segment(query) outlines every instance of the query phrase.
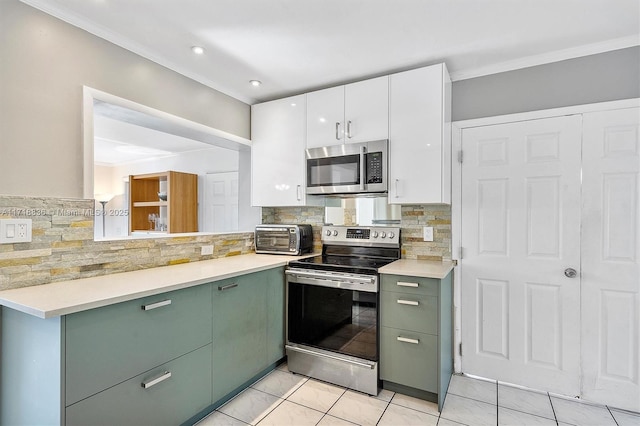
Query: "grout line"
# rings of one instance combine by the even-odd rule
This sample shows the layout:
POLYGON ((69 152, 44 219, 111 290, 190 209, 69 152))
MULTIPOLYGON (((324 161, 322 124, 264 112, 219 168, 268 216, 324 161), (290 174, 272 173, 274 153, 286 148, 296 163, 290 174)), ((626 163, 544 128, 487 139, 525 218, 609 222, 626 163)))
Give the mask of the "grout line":
POLYGON ((552 398, 551 400, 551 396, 547 391, 547 395, 549 399, 554 417, 555 421, 556 421, 556 425, 559 425, 559 420, 558 422, 557 416, 555 412, 555 408, 553 405, 552 398))
POLYGON ((499 424, 499 389, 498 382, 496 379, 496 426, 500 425, 499 424))
POLYGON ((605 405, 605 406, 609 412, 611 416, 616 424, 616 425, 620 425, 619 424, 617 420, 611 411, 611 410, 608 405, 605 405))

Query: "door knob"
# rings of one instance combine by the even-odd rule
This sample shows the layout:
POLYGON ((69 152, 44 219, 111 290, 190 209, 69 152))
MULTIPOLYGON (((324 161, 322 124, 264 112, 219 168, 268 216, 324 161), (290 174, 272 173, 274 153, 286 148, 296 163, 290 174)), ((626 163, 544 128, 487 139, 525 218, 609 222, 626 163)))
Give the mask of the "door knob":
POLYGON ((567 268, 564 272, 564 275, 569 278, 574 278, 577 276, 577 272, 575 269, 571 268, 567 268))

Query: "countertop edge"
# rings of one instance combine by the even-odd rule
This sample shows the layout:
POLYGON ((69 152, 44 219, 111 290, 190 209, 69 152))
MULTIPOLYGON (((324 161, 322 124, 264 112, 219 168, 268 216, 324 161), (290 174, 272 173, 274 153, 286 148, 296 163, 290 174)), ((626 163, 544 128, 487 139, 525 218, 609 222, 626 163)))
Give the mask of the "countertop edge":
POLYGON ((251 254, 209 260, 177 265, 159 267, 82 279, 58 282, 29 287, 0 291, 0 305, 42 319, 48 319, 160 294, 252 273, 285 266, 292 260, 317 255, 313 253, 308 255, 294 256, 251 254), (137 287, 133 286, 124 291, 114 290, 111 296, 105 284, 109 281, 116 281, 121 283, 129 278, 138 278, 144 275, 155 278, 162 274, 165 281, 153 286, 144 285, 137 287), (62 301, 50 307, 44 307, 49 303, 41 303, 46 293, 53 293, 52 298, 60 297, 64 298, 64 293, 85 290, 89 293, 94 290, 105 295, 82 297, 78 300, 70 299, 62 301), (248 266, 233 264, 241 259, 246 260, 247 256, 260 256, 261 261, 254 265, 248 266), (174 272, 193 276, 186 279, 175 278, 165 272, 174 272), (206 270, 216 268, 217 265, 222 269, 221 273, 206 270))
POLYGON ((386 265, 379 269, 379 274, 386 274, 406 276, 412 276, 424 278, 444 279, 455 268, 456 264, 452 261, 430 261, 407 259, 401 259, 386 265))

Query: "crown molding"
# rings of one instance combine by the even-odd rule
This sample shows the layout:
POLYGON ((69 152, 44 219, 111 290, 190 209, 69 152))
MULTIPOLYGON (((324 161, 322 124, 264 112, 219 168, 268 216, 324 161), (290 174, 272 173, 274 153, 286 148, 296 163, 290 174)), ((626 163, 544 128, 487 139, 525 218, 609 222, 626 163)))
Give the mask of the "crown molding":
POLYGON ((450 75, 452 81, 458 81, 510 71, 572 59, 640 45, 640 34, 632 36, 618 38, 596 43, 569 48, 526 57, 510 61, 503 62, 482 67, 464 69, 451 72, 450 75))

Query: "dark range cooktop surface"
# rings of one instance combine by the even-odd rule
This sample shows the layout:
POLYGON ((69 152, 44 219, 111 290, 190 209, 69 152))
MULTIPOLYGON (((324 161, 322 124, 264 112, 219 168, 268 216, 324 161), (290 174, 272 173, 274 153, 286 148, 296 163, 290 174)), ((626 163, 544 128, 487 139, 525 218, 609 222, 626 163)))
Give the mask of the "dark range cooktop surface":
POLYGON ((340 256, 322 255, 290 262, 288 266, 302 268, 322 270, 334 270, 346 272, 370 274, 377 273, 377 269, 392 262, 397 259, 387 259, 365 258, 340 256))

